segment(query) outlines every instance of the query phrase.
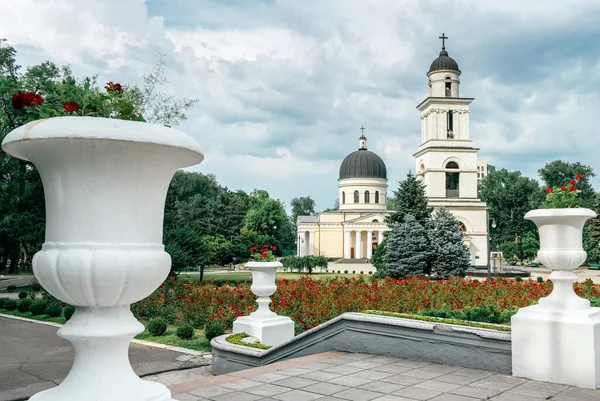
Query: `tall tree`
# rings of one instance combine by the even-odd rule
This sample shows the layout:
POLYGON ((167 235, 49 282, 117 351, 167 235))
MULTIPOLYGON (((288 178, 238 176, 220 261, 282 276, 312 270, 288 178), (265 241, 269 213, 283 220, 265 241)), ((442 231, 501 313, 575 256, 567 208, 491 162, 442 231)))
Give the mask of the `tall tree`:
POLYGON ((432 208, 428 206, 428 200, 425 194, 425 189, 424 185, 416 176, 409 172, 404 180, 400 182, 397 190, 393 192, 393 197, 388 200, 388 209, 393 211, 386 219, 386 223, 389 225, 396 223, 403 223, 406 215, 412 215, 419 223, 424 224, 429 220, 432 212, 432 208))
POLYGON ((584 165, 579 162, 569 162, 561 160, 555 160, 548 163, 537 171, 546 187, 561 187, 567 184, 570 180, 574 179, 577 174, 582 174, 583 178, 578 182, 577 187, 580 190, 579 197, 581 201, 581 207, 593 208, 596 200, 596 194, 594 189, 589 180, 596 175, 595 174, 592 167, 584 165))
POLYGON ((470 253, 463 241, 463 234, 459 228, 459 221, 447 209, 443 208, 436 211, 432 222, 429 226, 428 235, 431 248, 431 272, 436 278, 445 279, 453 276, 464 277, 470 264, 470 253))
POLYGON ((246 216, 244 228, 273 238, 287 249, 294 248, 295 235, 293 223, 286 213, 283 205, 279 200, 270 198, 268 192, 264 190, 255 190, 249 194, 249 201, 250 207, 246 216))
POLYGON ((386 239, 385 252, 383 259, 384 265, 383 271, 377 273, 381 275, 397 278, 402 278, 408 276, 421 275, 425 274, 430 256, 430 252, 426 229, 410 214, 404 216, 404 223, 394 223, 386 239))
POLYGON ((517 241, 519 259, 523 260, 524 256, 523 252, 522 239, 528 232, 535 233, 536 229, 533 223, 524 219, 525 214, 530 210, 538 208, 545 198, 545 193, 536 181, 522 176, 519 171, 510 172, 505 169, 490 172, 479 184, 479 196, 487 205, 489 209, 489 231, 493 247, 497 247, 508 241, 517 241))
POLYGON ((309 196, 303 197, 293 198, 290 203, 291 207, 291 211, 292 223, 296 224, 298 216, 306 216, 315 214, 315 201, 309 196))

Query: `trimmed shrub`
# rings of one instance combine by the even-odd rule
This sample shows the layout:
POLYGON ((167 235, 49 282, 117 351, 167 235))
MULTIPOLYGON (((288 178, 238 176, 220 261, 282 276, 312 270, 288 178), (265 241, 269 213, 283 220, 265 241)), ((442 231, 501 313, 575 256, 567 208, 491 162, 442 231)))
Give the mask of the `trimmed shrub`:
POLYGON ((42 290, 42 286, 36 281, 37 282, 33 282, 31 285, 33 291, 38 292, 42 290))
POLYGON ((353 269, 352 274, 356 274, 356 271, 354 270, 353 269))
POLYGON ((30 309, 31 304, 35 301, 29 298, 25 298, 18 302, 17 309, 20 312, 24 313, 29 311, 30 309))
POLYGON ((9 285, 9 287, 8 285, 6 289, 7 291, 8 292, 12 292, 16 291, 17 287, 14 285, 9 285))
POLYGON ((344 274, 348 274, 348 270, 344 270, 344 274))
POLYGON ((371 271, 369 271, 368 274, 371 275, 374 273, 371 271))
POLYGON ((542 283, 544 281, 542 277, 540 275, 539 277, 538 275, 537 280, 538 283, 542 283))
POLYGON ((15 310, 17 306, 17 301, 13 299, 6 299, 4 303, 4 309, 11 311, 15 310))
POLYGON ((194 328, 189 324, 181 324, 176 330, 176 335, 181 339, 185 339, 187 340, 192 338, 194 334, 194 328))
POLYGON ((76 311, 76 307, 72 305, 67 305, 63 310, 63 315, 67 321, 70 319, 75 312, 76 311))
POLYGON ((167 324, 166 320, 160 317, 152 319, 148 322, 148 323, 146 328, 151 335, 156 336, 163 336, 167 329, 167 324))
POLYGON ((48 304, 46 300, 40 299, 35 299, 37 300, 33 300, 32 304, 31 304, 29 309, 33 315, 39 315, 44 314, 45 311, 48 304))
POLYGON ((28 297, 28 293, 24 291, 20 291, 18 295, 19 300, 20 299, 23 299, 28 297))
POLYGON ((61 315, 62 313, 62 308, 59 304, 55 303, 51 303, 46 306, 44 313, 49 316, 52 317, 57 317, 61 315))
POLYGON ((0 309, 4 309, 5 301, 8 299, 6 298, 0 298, 0 309))
POLYGON ((516 282, 521 282, 522 280, 523 279, 519 276, 515 277, 515 279, 516 282))
POLYGON ((219 322, 213 321, 206 324, 204 332, 205 332, 205 337, 210 341, 214 338, 218 336, 222 335, 225 333, 225 329, 223 325, 219 322))

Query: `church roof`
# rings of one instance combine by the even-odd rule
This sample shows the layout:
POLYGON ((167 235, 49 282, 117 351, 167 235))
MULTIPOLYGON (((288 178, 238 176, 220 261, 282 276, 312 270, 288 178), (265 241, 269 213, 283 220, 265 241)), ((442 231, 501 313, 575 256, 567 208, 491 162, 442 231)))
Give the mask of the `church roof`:
POLYGON ((457 62, 453 58, 449 57, 448 52, 443 48, 439 54, 439 57, 433 61, 430 67, 429 73, 440 70, 451 70, 460 72, 457 62))
POLYGON ((340 165, 339 175, 339 179, 354 178, 374 178, 387 179, 387 171, 386 166, 382 159, 375 153, 370 151, 365 148, 361 148, 347 156, 340 165))

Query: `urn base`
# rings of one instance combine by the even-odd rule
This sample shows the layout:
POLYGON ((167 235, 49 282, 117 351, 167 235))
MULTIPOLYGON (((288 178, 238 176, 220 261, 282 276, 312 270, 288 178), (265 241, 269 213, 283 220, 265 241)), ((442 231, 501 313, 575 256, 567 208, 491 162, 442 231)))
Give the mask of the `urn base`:
POLYGON ((542 381, 591 389, 600 388, 600 308, 575 309, 559 311, 545 308, 540 304, 523 308, 511 318, 512 338, 512 362, 513 376, 542 381))
POLYGON ((274 314, 271 316, 263 316, 259 317, 253 316, 243 316, 236 319, 233 324, 233 333, 239 333, 244 332, 250 336, 258 338, 263 345, 275 346, 284 343, 290 340, 294 337, 294 322, 288 317, 274 314))

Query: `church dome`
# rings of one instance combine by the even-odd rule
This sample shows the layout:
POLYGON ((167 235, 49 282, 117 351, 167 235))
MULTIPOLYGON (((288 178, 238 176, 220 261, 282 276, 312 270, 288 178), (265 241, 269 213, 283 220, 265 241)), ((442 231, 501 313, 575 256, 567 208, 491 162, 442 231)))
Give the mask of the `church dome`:
POLYGON ((440 53, 438 58, 433 61, 430 67, 429 73, 440 70, 451 70, 460 72, 457 62, 453 58, 449 57, 448 52, 443 48, 440 53))
POLYGON ((356 178, 372 178, 387 179, 387 171, 385 163, 383 161, 376 153, 369 151, 365 148, 361 148, 347 156, 340 165, 339 175, 339 179, 356 178))

